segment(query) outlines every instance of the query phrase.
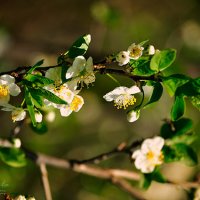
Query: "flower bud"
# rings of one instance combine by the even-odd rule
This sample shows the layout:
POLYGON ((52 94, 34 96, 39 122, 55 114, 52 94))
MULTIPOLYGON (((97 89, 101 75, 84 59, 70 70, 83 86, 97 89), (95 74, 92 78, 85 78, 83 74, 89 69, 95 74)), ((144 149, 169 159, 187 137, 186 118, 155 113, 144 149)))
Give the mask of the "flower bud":
POLYGON ((127 51, 121 51, 121 53, 120 51, 116 57, 116 60, 119 64, 121 66, 125 65, 130 61, 129 54, 127 51))

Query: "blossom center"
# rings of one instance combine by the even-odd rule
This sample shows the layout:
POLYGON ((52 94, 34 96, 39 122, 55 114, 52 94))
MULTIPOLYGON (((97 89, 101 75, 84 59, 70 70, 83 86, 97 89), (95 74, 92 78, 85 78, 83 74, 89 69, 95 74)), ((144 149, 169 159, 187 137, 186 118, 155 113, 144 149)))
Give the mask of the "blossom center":
POLYGON ((133 57, 140 57, 141 56, 142 50, 136 46, 132 48, 130 52, 130 56, 133 57))
POLYGON ((80 106, 83 102, 82 103, 82 99, 77 96, 75 96, 72 101, 70 105, 70 108, 73 112, 74 111, 78 110, 80 106))
POLYGON ((1 97, 5 97, 9 94, 8 87, 9 86, 4 85, 0 85, 0 99, 1 97))
POLYGON ((114 101, 114 106, 116 106, 118 110, 119 109, 124 108, 125 110, 128 106, 133 105, 134 105, 136 101, 136 99, 133 95, 127 94, 121 94, 121 95, 117 97, 114 101))

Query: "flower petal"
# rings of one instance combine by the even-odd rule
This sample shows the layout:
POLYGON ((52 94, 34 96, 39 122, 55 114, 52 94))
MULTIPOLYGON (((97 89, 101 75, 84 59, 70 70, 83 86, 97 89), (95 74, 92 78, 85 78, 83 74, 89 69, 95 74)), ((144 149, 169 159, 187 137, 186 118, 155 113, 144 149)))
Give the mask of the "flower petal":
POLYGON ((9 91, 12 96, 16 96, 22 91, 20 89, 16 84, 12 83, 7 87, 9 87, 9 91))
POLYGON ((136 86, 132 86, 132 87, 127 89, 127 92, 130 94, 135 94, 141 92, 140 88, 136 86))
POLYGON ((89 72, 93 72, 94 68, 93 63, 93 61, 92 57, 89 57, 86 63, 86 71, 89 72))
POLYGON ((72 113, 72 111, 68 105, 66 106, 62 106, 60 109, 61 116, 67 117, 68 116, 72 113))
POLYGON ((10 84, 15 82, 15 78, 9 75, 5 74, 5 75, 0 76, 0 79, 5 81, 7 86, 9 84, 10 84))
POLYGON ((119 95, 124 94, 127 92, 125 91, 129 88, 122 86, 115 88, 114 90, 110 92, 103 96, 103 98, 107 101, 112 101, 116 99, 119 95))

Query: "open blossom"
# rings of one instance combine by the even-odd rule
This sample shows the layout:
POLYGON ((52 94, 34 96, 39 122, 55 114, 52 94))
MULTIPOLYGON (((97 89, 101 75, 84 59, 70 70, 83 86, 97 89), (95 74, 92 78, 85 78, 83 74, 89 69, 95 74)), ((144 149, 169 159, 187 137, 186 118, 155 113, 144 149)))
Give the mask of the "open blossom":
POLYGON ((119 64, 120 66, 127 65, 125 64, 129 63, 130 59, 129 54, 129 52, 125 51, 121 51, 121 53, 120 51, 116 57, 116 60, 119 64))
POLYGON ((81 84, 85 83, 87 85, 94 82, 95 80, 94 70, 93 61, 91 57, 90 56, 87 60, 82 56, 77 56, 74 61, 72 65, 67 71, 66 75, 66 79, 68 79, 72 78, 72 82, 75 82, 77 84, 81 83, 81 84))
POLYGON ((128 48, 129 55, 131 59, 137 60, 138 59, 142 56, 144 48, 142 46, 138 45, 137 46, 134 42, 133 44, 131 44, 128 48))
POLYGON ((154 55, 156 50, 155 49, 153 45, 149 45, 148 50, 148 54, 150 55, 154 55))
POLYGON ((133 122, 137 120, 139 118, 140 114, 140 110, 134 111, 136 110, 132 110, 128 112, 127 115, 127 119, 129 122, 133 122))
POLYGON ((112 91, 103 96, 103 98, 107 101, 114 101, 114 105, 119 109, 120 108, 124 108, 125 110, 128 106, 133 105, 135 104, 136 100, 136 99, 133 94, 139 93, 140 91, 140 89, 136 86, 132 86, 131 88, 123 87, 125 86, 121 86, 116 88, 112 91))
POLYGON ((72 100, 69 104, 65 105, 62 105, 60 108, 60 112, 62 116, 69 116, 74 110, 74 112, 78 112, 82 107, 84 103, 84 99, 80 96, 78 95, 74 95, 73 99, 72 100))
POLYGON ((164 157, 162 151, 161 151, 164 145, 164 139, 161 137, 157 136, 152 139, 147 139, 142 143, 141 148, 140 150, 136 150, 132 155, 132 158, 135 159, 135 167, 140 170, 141 170, 142 173, 152 173, 156 166, 161 165, 163 162, 164 157))
POLYGON ((11 117, 13 122, 20 121, 24 120, 26 116, 26 113, 24 109, 22 108, 13 106, 9 104, 5 104, 1 110, 6 111, 10 111, 11 113, 11 117))
POLYGON ((10 99, 10 95, 15 96, 17 96, 21 91, 19 87, 15 84, 15 78, 9 75, 4 75, 0 76, 0 105, 3 105, 8 103, 10 99))

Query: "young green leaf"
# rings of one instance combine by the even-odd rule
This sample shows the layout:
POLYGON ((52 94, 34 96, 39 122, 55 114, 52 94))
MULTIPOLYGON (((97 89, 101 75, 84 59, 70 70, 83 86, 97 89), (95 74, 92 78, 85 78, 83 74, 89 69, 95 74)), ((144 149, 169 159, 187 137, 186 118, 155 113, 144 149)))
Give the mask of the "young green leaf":
POLYGON ((15 167, 22 167, 26 165, 26 160, 24 152, 20 149, 16 148, 7 148, 1 147, 0 150, 0 159, 5 163, 10 166, 15 167))
POLYGON ((162 83, 156 82, 153 86, 153 92, 149 100, 144 107, 146 107, 151 104, 156 102, 157 101, 161 98, 163 92, 163 88, 161 84, 162 83))
POLYGON ((174 61, 176 57, 176 50, 174 49, 168 49, 161 51, 157 51, 152 58, 150 64, 150 68, 155 71, 161 71, 169 67, 174 61))
POLYGON ((37 75, 29 74, 24 78, 27 80, 39 86, 43 86, 51 84, 55 83, 54 82, 54 81, 50 79, 43 76, 37 75))
POLYGON ((39 61, 35 64, 34 64, 33 68, 32 66, 31 68, 27 73, 27 74, 31 74, 35 69, 39 67, 43 64, 44 60, 43 59, 39 61))
POLYGON ((76 40, 73 44, 69 49, 69 51, 64 54, 67 55, 71 58, 74 58, 78 56, 83 55, 85 54, 91 41, 91 35, 89 34, 82 36, 76 40))
POLYGON ((47 126, 44 122, 39 122, 41 123, 36 123, 36 126, 32 126, 32 125, 31 123, 31 127, 36 133, 40 134, 43 134, 47 132, 48 131, 48 127, 47 126))
POLYGON ((67 102, 62 99, 51 92, 45 89, 41 88, 37 87, 39 88, 32 88, 31 90, 33 94, 33 91, 35 95, 37 95, 41 96, 46 99, 54 103, 59 104, 67 104, 67 102))
POLYGON ((174 103, 172 107, 171 113, 171 117, 172 121, 176 121, 177 120, 182 116, 183 116, 185 109, 185 105, 184 98, 181 94, 181 96, 176 96, 175 99, 174 103))
POLYGON ((166 88, 170 96, 174 96, 175 93, 177 88, 183 85, 191 79, 191 78, 188 77, 184 75, 180 74, 174 74, 166 77, 162 77, 163 83, 163 84, 166 88))

